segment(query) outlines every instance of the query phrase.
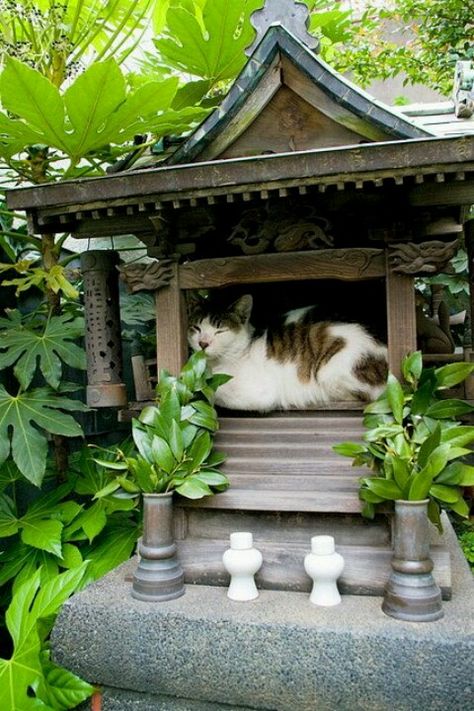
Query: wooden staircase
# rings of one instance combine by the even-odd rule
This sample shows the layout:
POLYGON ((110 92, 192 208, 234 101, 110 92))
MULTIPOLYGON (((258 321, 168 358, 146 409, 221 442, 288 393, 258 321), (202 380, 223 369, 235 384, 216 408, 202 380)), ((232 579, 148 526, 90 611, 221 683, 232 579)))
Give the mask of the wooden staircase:
MULTIPOLYGON (((303 569, 304 554, 309 553, 311 536, 321 534, 334 535, 338 552, 343 554, 346 564, 340 583, 342 592, 361 594, 381 594, 390 570, 391 551, 389 518, 381 513, 372 523, 361 518, 361 503, 358 496, 358 478, 368 473, 367 468, 353 468, 350 460, 335 453, 331 447, 338 442, 360 440, 363 432, 361 412, 339 411, 284 412, 266 415, 220 417, 220 429, 215 440, 216 449, 228 455, 223 469, 231 481, 229 489, 214 496, 195 501, 181 499, 176 513, 176 536, 187 583, 226 585, 228 580, 222 565, 222 555, 228 546, 230 531, 252 530, 256 546, 263 552, 264 564, 256 580, 262 588, 304 591, 310 590, 310 581, 303 569)), ((449 555, 438 542, 432 549, 437 578, 446 598, 450 595, 450 578, 449 555)))

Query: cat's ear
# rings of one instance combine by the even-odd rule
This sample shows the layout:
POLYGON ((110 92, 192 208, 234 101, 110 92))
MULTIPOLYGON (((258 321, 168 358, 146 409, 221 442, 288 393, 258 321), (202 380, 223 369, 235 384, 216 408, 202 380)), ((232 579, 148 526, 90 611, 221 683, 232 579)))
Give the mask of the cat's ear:
POLYGON ((206 300, 199 292, 191 290, 187 292, 186 299, 186 305, 187 309, 188 319, 194 319, 198 318, 202 314, 206 300))
POLYGON ((253 299, 250 294, 246 294, 241 297, 236 301, 232 305, 231 309, 238 317, 243 324, 249 321, 251 315, 253 304, 253 299))

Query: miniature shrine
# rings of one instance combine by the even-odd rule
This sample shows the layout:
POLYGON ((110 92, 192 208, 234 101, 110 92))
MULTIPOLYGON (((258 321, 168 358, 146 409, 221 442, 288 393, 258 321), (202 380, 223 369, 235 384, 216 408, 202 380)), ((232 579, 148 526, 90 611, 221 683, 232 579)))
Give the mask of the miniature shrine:
MULTIPOLYGON (((157 366, 176 373, 187 358, 186 293, 195 290, 221 290, 226 294, 253 293, 261 316, 270 308, 282 311, 314 303, 324 319, 360 321, 388 344, 390 369, 398 375, 402 357, 425 343, 415 299, 414 278, 444 271, 457 250, 463 231, 472 254, 473 223, 465 223, 474 192, 474 135, 437 136, 424 124, 375 100, 329 66, 315 53, 315 42, 301 23, 289 29, 263 10, 256 14, 259 36, 250 50, 247 63, 219 107, 163 162, 99 178, 76 180, 9 191, 9 208, 26 210, 31 231, 38 234, 70 231, 77 240, 133 233, 147 246, 148 262, 121 266, 110 252, 84 252, 82 262, 85 286, 88 363, 88 403, 93 407, 118 407, 126 420, 154 395, 145 359, 134 360, 136 398, 129 404, 122 381, 117 282, 119 270, 130 291, 149 290, 156 294, 157 366)), ((225 538, 235 528, 253 529, 265 556, 259 585, 272 589, 303 590, 310 585, 294 559, 313 531, 335 531, 347 564, 340 588, 345 592, 382 593, 390 561, 390 530, 383 516, 369 526, 361 521, 357 485, 358 472, 331 451, 332 444, 361 435, 360 409, 352 403, 333 403, 331 407, 302 412, 272 413, 266 416, 223 412, 216 445, 228 454, 226 470, 232 484, 227 492, 207 500, 180 503, 176 508, 176 532, 187 583, 224 584, 220 562, 225 538), (284 538, 287 545, 283 556, 278 542, 284 538)), ((471 345, 459 356, 438 329, 425 358, 437 362, 470 357, 471 345)), ((441 544, 432 550, 439 584, 448 598, 451 590, 449 556, 441 544)))

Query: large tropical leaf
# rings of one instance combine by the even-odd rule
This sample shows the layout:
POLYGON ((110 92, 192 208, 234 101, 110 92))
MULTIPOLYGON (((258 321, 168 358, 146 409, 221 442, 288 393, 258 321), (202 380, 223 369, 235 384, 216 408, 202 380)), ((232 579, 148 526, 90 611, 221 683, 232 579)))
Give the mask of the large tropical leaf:
POLYGON ((32 483, 39 486, 45 473, 48 448, 47 433, 57 434, 72 437, 82 436, 82 429, 72 416, 62 411, 86 411, 87 409, 81 402, 62 397, 48 388, 39 388, 14 396, 9 394, 4 387, 0 384, 0 463, 4 462, 10 453, 22 474, 32 483))
MULTIPOLYGON (((83 578, 87 563, 80 567, 57 576, 40 587, 41 571, 37 571, 16 592, 6 613, 6 624, 13 643, 13 652, 9 659, 0 658, 0 708, 18 711, 35 711, 39 709, 50 710, 51 706, 42 700, 48 701, 41 657, 42 636, 39 631, 38 622, 56 615, 61 606, 77 588, 83 578)), ((79 702, 88 697, 93 691, 92 687, 83 687, 79 702)), ((49 630, 47 625, 44 630, 49 630)))
POLYGON ((158 137, 167 133, 180 132, 205 115, 206 111, 188 106, 177 111, 170 108, 177 90, 178 80, 173 78, 146 83, 137 89, 126 92, 124 78, 114 59, 94 63, 72 83, 63 96, 50 82, 37 71, 10 57, 0 77, 0 97, 4 108, 19 117, 20 121, 0 113, 0 144, 9 155, 20 151, 32 143, 43 143, 64 153, 71 159, 73 166, 89 153, 109 144, 121 144, 133 138, 135 134, 149 132, 158 137), (32 109, 28 100, 32 96, 32 109))
POLYGON ((65 315, 51 317, 46 323, 43 331, 39 332, 21 325, 3 331, 0 324, 0 352, 0 368, 4 368, 15 363, 15 374, 24 389, 28 388, 32 380, 38 365, 47 383, 55 389, 59 386, 62 374, 61 360, 74 368, 85 370, 86 366, 85 352, 71 341, 82 335, 82 320, 65 315))
POLYGON ((167 26, 163 37, 154 41, 163 61, 170 66, 198 77, 209 80, 213 83, 234 78, 244 65, 246 61, 245 49, 252 43, 254 31, 249 21, 250 16, 255 9, 262 6, 264 0, 207 0, 203 3, 202 15, 198 4, 189 3, 185 6, 179 2, 172 2, 167 14, 167 26))
POLYGON ((26 64, 10 57, 6 61, 5 68, 0 77, 0 94, 3 107, 13 114, 27 120, 29 127, 37 131, 42 135, 44 144, 64 148, 63 140, 65 136, 64 125, 65 117, 64 104, 58 89, 47 79, 37 71, 26 64))

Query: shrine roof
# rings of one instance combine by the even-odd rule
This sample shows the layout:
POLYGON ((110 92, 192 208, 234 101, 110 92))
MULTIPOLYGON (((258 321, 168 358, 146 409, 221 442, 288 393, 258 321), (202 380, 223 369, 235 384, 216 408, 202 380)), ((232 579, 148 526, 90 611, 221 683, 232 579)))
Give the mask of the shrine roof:
POLYGON ((269 152, 284 152, 283 148, 297 150, 355 144, 363 142, 418 138, 434 135, 432 130, 371 96, 334 69, 281 25, 272 25, 254 50, 240 74, 221 103, 179 147, 169 158, 169 164, 185 163, 227 157, 239 157, 269 152))
MULTIPOLYGON (((217 201, 249 200, 253 196, 265 197, 269 192, 304 191, 311 188, 323 192, 329 187, 344 189, 349 186, 361 189, 369 185, 381 188, 386 185, 406 185, 415 193, 426 183, 456 182, 457 186, 466 185, 466 194, 452 199, 459 204, 472 204, 472 179, 474 175, 474 136, 410 139, 269 155, 161 167, 94 178, 87 178, 8 191, 7 201, 10 209, 24 209, 29 213, 32 231, 40 232, 47 230, 62 231, 70 230, 81 236, 78 224, 86 218, 97 225, 96 234, 123 234, 125 230, 140 231, 140 223, 144 223, 142 231, 149 230, 150 214, 154 214, 165 204, 177 207, 202 201, 213 204, 217 201)), ((432 185, 429 194, 436 194, 435 188, 448 188, 448 185, 432 185)))

